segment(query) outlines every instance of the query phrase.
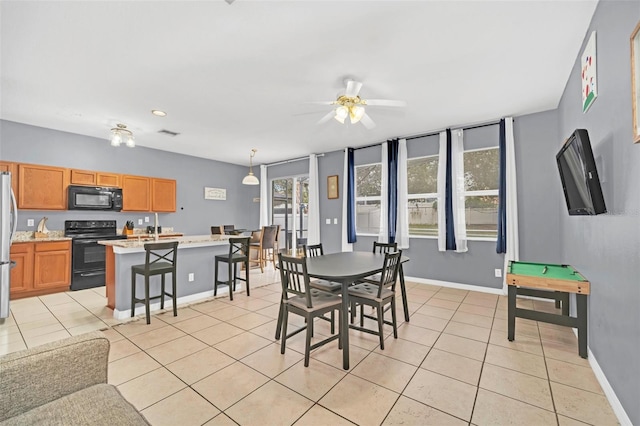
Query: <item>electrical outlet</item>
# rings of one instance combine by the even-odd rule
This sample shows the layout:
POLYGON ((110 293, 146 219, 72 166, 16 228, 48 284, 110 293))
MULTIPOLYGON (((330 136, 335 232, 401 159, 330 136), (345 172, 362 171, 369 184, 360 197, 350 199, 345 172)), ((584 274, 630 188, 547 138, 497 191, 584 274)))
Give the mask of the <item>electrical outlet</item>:
POLYGON ((329 225, 331 224, 331 220, 330 218, 326 218, 326 224, 329 225))
POLYGON ((334 218, 333 222, 334 224, 338 224, 338 218, 334 218))
POLYGON ((149 223, 150 220, 149 217, 145 217, 144 220, 145 223, 149 223))
POLYGON ((142 225, 143 223, 143 219, 138 219, 138 225, 142 225))
POLYGON ((502 277, 502 270, 500 269, 495 269, 494 271, 495 277, 502 277))
POLYGON ((27 226, 32 227, 34 226, 34 219, 27 219, 27 226))
POLYGON ((194 275, 194 273, 189 273, 188 276, 188 280, 189 282, 193 282, 195 278, 194 275))

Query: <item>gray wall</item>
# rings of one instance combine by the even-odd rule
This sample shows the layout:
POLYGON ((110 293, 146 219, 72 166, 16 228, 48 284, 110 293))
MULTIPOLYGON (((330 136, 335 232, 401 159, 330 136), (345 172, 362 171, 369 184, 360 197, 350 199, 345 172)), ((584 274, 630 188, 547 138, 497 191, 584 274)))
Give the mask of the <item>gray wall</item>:
POLYGON ((608 213, 593 217, 568 216, 563 204, 560 216, 560 230, 561 261, 574 266, 591 281, 591 294, 589 298, 589 346, 633 424, 640 424, 640 333, 640 262, 638 256, 640 250, 640 146, 632 142, 632 124, 629 38, 640 17, 640 1, 600 1, 569 79, 558 109, 560 137, 566 138, 577 128, 584 128, 588 130, 602 185, 608 213), (585 115, 581 112, 580 56, 591 32, 596 30, 598 97, 585 115))
MULTIPOLYGON (((259 187, 242 185, 241 181, 248 171, 246 167, 141 147, 112 147, 107 140, 100 139, 7 121, 0 121, 0 159, 10 161, 129 174, 177 179, 177 213, 160 213, 159 218, 160 226, 173 227, 176 231, 191 235, 209 233, 211 225, 233 224, 237 227, 255 229, 259 224, 259 212, 258 203, 253 203, 253 197, 259 197, 259 187), (227 201, 204 200, 204 186, 227 188, 227 201)), ((85 220, 106 219, 117 220, 118 227, 122 228, 127 220, 134 220, 137 228, 137 219, 147 216, 153 225, 153 215, 149 213, 128 212, 36 211, 20 210, 18 230, 35 230, 34 226, 27 229, 27 218, 35 219, 35 225, 44 216, 48 217, 47 227, 51 230, 64 229, 64 221, 72 219, 85 220)))

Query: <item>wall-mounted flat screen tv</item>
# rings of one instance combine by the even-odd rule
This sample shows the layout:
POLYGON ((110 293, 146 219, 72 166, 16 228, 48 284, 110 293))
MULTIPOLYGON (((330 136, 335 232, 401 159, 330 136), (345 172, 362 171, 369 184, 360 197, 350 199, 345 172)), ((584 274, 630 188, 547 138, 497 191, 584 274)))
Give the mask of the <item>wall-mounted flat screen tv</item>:
POLYGON ((556 156, 557 162, 569 215, 595 215, 607 212, 589 138, 587 130, 578 128, 565 142, 556 156))

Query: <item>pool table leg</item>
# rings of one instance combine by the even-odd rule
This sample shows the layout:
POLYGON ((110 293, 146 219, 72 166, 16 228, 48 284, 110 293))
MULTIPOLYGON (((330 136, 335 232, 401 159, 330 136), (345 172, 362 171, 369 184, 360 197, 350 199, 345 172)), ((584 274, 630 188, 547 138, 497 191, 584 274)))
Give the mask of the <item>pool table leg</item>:
POLYGON ((577 321, 578 337, 579 351, 579 355, 583 358, 587 358, 588 354, 587 353, 587 294, 576 294, 577 321))
POLYGON ((516 301, 517 287, 514 285, 508 285, 508 340, 513 342, 515 333, 516 301))
POLYGON ((561 311, 563 316, 569 316, 569 312, 570 308, 569 309, 570 304, 569 299, 570 301, 570 294, 566 292, 561 292, 561 305, 562 311, 561 311))

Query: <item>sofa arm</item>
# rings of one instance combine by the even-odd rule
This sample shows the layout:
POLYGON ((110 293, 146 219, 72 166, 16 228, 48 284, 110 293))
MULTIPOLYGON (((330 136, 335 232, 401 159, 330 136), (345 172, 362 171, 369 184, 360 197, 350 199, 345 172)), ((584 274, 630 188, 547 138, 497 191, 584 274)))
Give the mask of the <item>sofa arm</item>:
POLYGON ((50 343, 0 357, 0 421, 7 419, 57 399, 93 385, 107 382, 107 374, 109 342, 102 332, 93 332, 50 343))

